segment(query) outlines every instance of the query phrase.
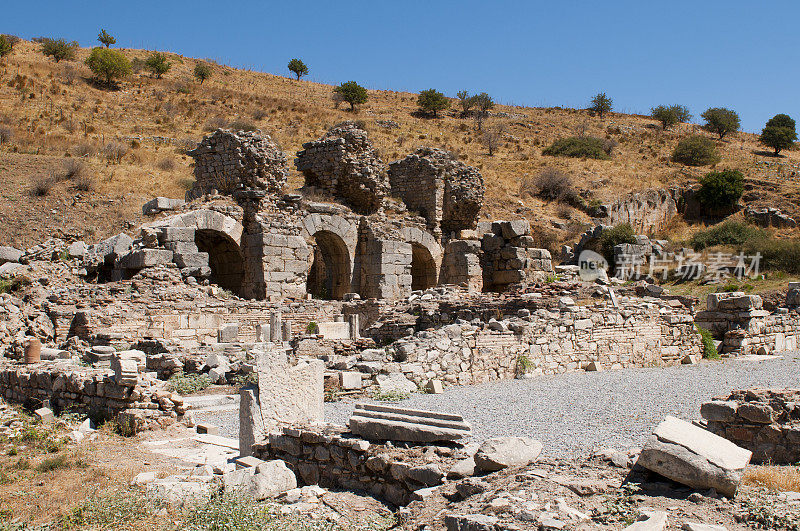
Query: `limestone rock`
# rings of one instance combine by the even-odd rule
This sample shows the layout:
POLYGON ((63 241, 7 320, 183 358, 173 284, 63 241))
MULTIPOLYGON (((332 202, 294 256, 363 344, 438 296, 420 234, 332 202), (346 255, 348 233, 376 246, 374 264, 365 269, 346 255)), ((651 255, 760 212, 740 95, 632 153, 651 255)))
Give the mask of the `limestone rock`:
POLYGON ((646 515, 646 519, 636 522, 624 528, 623 531, 661 531, 667 527, 667 513, 663 511, 652 511, 650 515, 646 515))
POLYGON ((416 410, 382 405, 364 404, 356 404, 356 408, 348 423, 351 432, 370 440, 386 440, 420 442, 453 441, 466 437, 471 433, 471 426, 459 415, 455 415, 430 411, 416 410))
POLYGON ((486 440, 482 443, 474 457, 477 469, 483 472, 492 472, 511 467, 520 467, 525 466, 536 461, 543 447, 540 441, 527 437, 500 437, 486 440))
POLYGON ((276 497, 281 494, 297 487, 296 477, 282 460, 272 460, 260 464, 255 467, 247 468, 224 474, 223 479, 224 488, 229 491, 251 496, 257 500, 263 500, 276 497))
POLYGON ((448 531, 496 531, 499 520, 497 517, 478 514, 474 514, 460 515, 454 514, 445 516, 445 526, 448 531))
POLYGON ((20 250, 16 249, 12 247, 4 246, 0 246, 0 265, 10 262, 11 263, 19 263, 24 253, 20 250))
POLYGON ((690 423, 668 415, 663 422, 658 426, 642 450, 637 463, 643 467, 675 481, 699 489, 714 488, 722 494, 730 497, 734 496, 741 480, 743 470, 751 459, 752 453, 724 439, 690 423))

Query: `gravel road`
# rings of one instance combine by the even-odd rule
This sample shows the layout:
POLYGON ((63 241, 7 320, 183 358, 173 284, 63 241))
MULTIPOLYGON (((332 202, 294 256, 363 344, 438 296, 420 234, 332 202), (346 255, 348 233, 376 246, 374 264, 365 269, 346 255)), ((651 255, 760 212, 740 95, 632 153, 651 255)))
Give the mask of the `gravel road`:
MULTIPOLYGON (((734 359, 718 362, 703 362, 697 365, 662 368, 628 369, 599 372, 575 372, 524 380, 506 380, 471 386, 448 388, 442 395, 414 395, 398 405, 462 414, 473 426, 473 440, 480 441, 488 437, 512 435, 531 435, 544 443, 544 453, 553 456, 579 456, 599 447, 607 446, 622 449, 641 445, 657 423, 669 414, 690 420, 699 418, 699 408, 702 402, 735 389, 754 387, 800 387, 800 351, 784 353, 781 358, 756 361, 734 359)), ((355 400, 343 400, 335 403, 326 403, 326 421, 344 425, 354 409, 355 400)), ((238 417, 227 412, 207 419, 220 426, 222 435, 238 437, 238 417)))

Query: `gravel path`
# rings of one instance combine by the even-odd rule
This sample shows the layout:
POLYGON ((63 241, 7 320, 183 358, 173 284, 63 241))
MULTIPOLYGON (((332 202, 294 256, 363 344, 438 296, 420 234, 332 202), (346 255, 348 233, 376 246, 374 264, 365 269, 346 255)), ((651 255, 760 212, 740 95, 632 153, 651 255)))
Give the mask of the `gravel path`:
MULTIPOLYGON (((398 405, 462 414, 473 426, 473 440, 480 441, 492 436, 529 435, 543 441, 545 454, 553 456, 579 456, 599 447, 607 446, 622 449, 640 445, 667 413, 689 420, 699 418, 699 408, 702 402, 735 389, 755 387, 800 387, 800 351, 783 353, 783 358, 758 361, 733 359, 722 362, 703 362, 698 365, 594 372, 574 372, 525 380, 504 380, 479 385, 449 388, 441 395, 415 394, 398 405)), ((221 435, 238 438, 238 412, 228 411, 206 416, 202 419, 219 426, 221 435)), ((356 401, 346 399, 335 403, 326 403, 325 415, 328 422, 345 425, 356 401)))

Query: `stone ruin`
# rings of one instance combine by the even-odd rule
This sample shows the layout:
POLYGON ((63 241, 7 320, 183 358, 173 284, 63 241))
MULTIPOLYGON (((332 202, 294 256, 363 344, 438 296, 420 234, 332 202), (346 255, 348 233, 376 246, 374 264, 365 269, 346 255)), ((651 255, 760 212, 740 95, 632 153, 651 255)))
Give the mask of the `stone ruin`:
POLYGON ((331 196, 341 199, 357 213, 370 214, 376 211, 382 206, 384 198, 388 195, 389 187, 386 175, 386 166, 381 160, 369 139, 366 131, 353 122, 344 122, 333 127, 318 140, 304 144, 295 161, 295 166, 305 177, 307 187, 316 187, 331 196))
POLYGON ((205 138, 196 148, 187 152, 195 161, 194 173, 196 181, 192 189, 187 192, 186 199, 190 200, 215 191, 228 195, 241 188, 251 188, 274 194, 280 193, 286 183, 289 172, 286 156, 269 136, 257 132, 235 131, 220 129, 205 138))
POLYGON ((422 147, 404 159, 390 163, 388 172, 392 195, 401 198, 409 209, 419 213, 428 221, 428 228, 436 233, 446 233, 475 228, 478 215, 482 207, 485 188, 482 177, 477 169, 466 165, 456 159, 451 153, 435 148, 422 147))

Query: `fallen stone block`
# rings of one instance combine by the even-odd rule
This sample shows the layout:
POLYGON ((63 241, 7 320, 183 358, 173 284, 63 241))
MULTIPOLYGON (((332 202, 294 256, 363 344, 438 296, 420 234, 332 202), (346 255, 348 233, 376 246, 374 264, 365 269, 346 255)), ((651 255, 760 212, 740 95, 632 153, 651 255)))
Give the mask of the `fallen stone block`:
POLYGON ((698 489, 714 488, 724 496, 734 497, 742 478, 742 473, 752 456, 751 452, 739 447, 727 440, 690 423, 668 415, 657 427, 640 454, 637 464, 647 469, 679 483, 698 489))
POLYGON ((175 199, 163 197, 156 197, 142 205, 142 214, 148 216, 155 215, 161 212, 175 210, 185 204, 184 199, 175 199))
POLYGON ((173 252, 165 249, 141 249, 131 252, 121 257, 118 264, 120 269, 131 269, 135 270, 160 265, 165 265, 171 263, 173 259, 173 252))
POLYGON ((522 467, 536 461, 543 447, 540 441, 527 437, 501 437, 489 439, 483 442, 474 456, 477 470, 484 472, 492 472, 511 467, 522 467))
POLYGON ((667 513, 664 511, 651 511, 648 515, 644 515, 644 519, 634 523, 624 528, 623 531, 661 531, 666 528, 668 522, 667 519, 667 513))
POLYGON ((381 392, 397 392, 410 393, 417 390, 417 385, 404 376, 402 373, 392 373, 388 375, 379 375, 377 379, 381 392))
POLYGON ((370 440, 386 440, 420 442, 452 441, 461 439, 471 434, 471 426, 463 420, 463 416, 444 413, 380 405, 364 404, 357 404, 348 424, 351 432, 370 440))
POLYGON ((738 404, 735 400, 727 401, 716 400, 701 404, 701 416, 708 421, 721 422, 729 422, 735 420, 737 411, 738 404))
POLYGON ((590 372, 599 372, 604 370, 603 367, 602 363, 598 361, 592 361, 585 365, 585 371, 590 372))
POLYGON ((363 385, 361 374, 360 372, 350 371, 342 371, 339 373, 340 381, 340 385, 342 389, 347 390, 352 390, 361 389, 363 385))
POLYGON ((499 520, 497 517, 478 514, 473 514, 461 515, 453 514, 445 516, 445 524, 447 531, 496 531, 499 520))
POLYGON ((196 432, 200 434, 219 435, 219 428, 214 425, 203 423, 199 423, 196 427, 196 432))
POLYGON ((54 414, 52 410, 46 407, 42 407, 34 411, 34 415, 37 420, 44 424, 48 424, 54 421, 54 414))
POLYGON ((435 379, 431 379, 426 382, 424 389, 427 393, 434 394, 439 394, 443 393, 443 385, 441 380, 435 379))
POLYGON ((237 458, 234 461, 235 465, 240 468, 246 468, 255 467, 266 462, 251 455, 237 458))
POLYGON ((692 365, 697 364, 698 361, 696 356, 691 354, 687 354, 681 359, 681 363, 685 365, 692 365))
POLYGON ((280 460, 274 460, 261 463, 254 467, 243 468, 223 475, 223 484, 226 491, 240 494, 252 497, 259 501, 275 497, 297 487, 297 481, 293 472, 280 460))

